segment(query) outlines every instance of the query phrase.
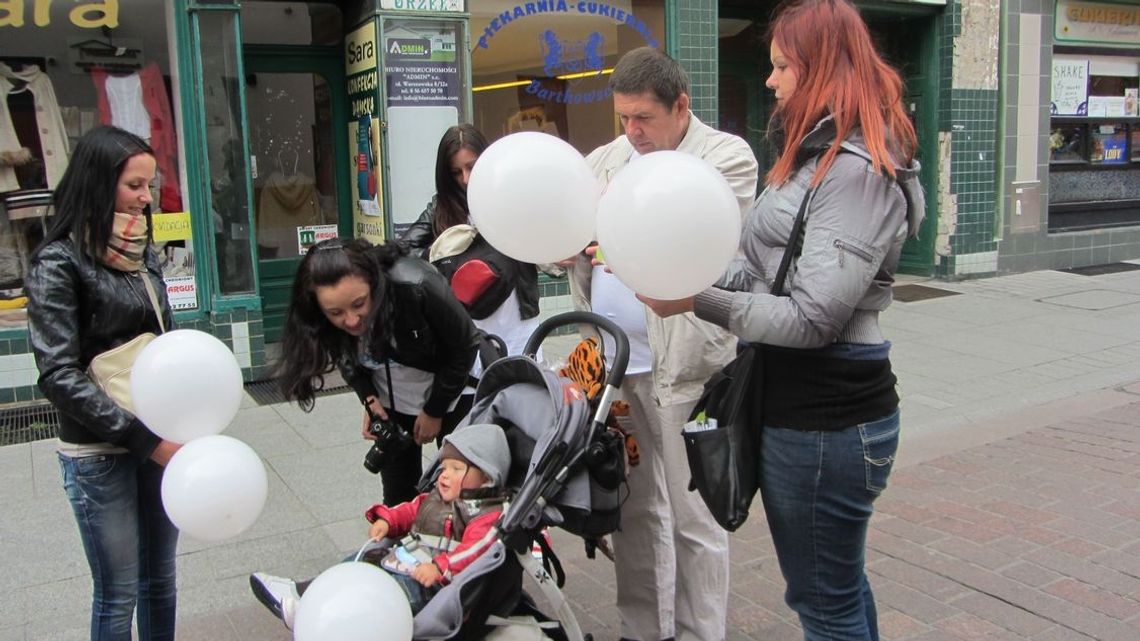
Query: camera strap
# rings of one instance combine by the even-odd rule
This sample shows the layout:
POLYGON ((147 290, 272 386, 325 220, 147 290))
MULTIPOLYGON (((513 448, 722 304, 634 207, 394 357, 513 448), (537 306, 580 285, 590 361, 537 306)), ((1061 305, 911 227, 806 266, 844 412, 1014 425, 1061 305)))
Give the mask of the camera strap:
MULTIPOLYGON (((384 365, 388 391, 389 402, 388 411, 395 411, 395 406, 394 393, 390 365, 390 361, 385 358, 384 365)), ((366 409, 366 411, 370 416, 374 416, 366 398, 362 400, 362 402, 366 409)))

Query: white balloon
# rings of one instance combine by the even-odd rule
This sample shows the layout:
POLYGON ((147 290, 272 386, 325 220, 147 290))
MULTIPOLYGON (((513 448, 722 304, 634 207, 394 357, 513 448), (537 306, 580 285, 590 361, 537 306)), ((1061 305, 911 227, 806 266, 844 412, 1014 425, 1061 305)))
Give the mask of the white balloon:
POLYGON ((243 391, 241 369, 234 355, 226 345, 210 334, 195 330, 174 330, 160 335, 138 355, 131 372, 131 393, 136 415, 152 431, 163 439, 183 444, 193 439, 222 432, 233 419, 240 407, 243 391))
POLYGON ((694 295, 716 282, 736 254, 741 234, 741 214, 738 202, 726 179, 710 164, 692 155, 675 151, 657 151, 633 160, 610 182, 598 205, 597 237, 605 262, 616 276, 633 291, 655 299, 672 300, 694 295))
POLYGON ((361 562, 351 562, 336 565, 324 571, 311 583, 302 596, 294 622, 294 640, 299 641, 411 641, 413 632, 413 617, 406 594, 393 578, 376 566, 361 562))
POLYGON ((258 518, 265 504, 268 490, 267 475, 260 457, 246 444, 229 436, 213 435, 198 438, 186 444, 175 453, 165 469, 161 486, 162 500, 168 516, 179 530, 197 539, 215 541, 233 537, 247 530, 258 518))
POLYGON ((471 173, 467 194, 472 223, 493 247, 516 260, 532 263, 550 263, 574 256, 593 240, 596 206, 600 187, 581 154, 568 143, 554 136, 536 132, 523 132, 505 136, 491 144, 480 156, 471 173))

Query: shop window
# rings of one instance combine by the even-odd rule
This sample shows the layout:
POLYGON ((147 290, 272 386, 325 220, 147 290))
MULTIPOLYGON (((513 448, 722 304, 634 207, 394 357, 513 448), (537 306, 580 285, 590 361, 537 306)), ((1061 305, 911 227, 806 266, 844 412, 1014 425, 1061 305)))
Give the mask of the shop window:
POLYGON ((221 294, 228 295, 253 293, 254 287, 247 176, 249 169, 243 146, 243 129, 241 119, 241 88, 238 75, 238 65, 240 57, 235 30, 236 13, 227 11, 199 12, 197 19, 201 53, 203 84, 202 105, 206 122, 207 160, 211 189, 211 218, 216 245, 216 258, 221 294))
MULTIPOLYGON (((52 193, 67 167, 70 153, 78 139, 97 125, 106 123, 122 127, 146 139, 155 150, 158 168, 152 208, 156 243, 169 286, 173 279, 193 279, 193 255, 185 222, 180 143, 171 91, 174 43, 168 40, 165 26, 171 18, 165 4, 146 0, 109 0, 80 11, 75 3, 51 2, 46 16, 31 16, 31 3, 15 3, 0 26, 0 181, 0 327, 20 327, 26 322, 24 284, 29 257, 50 223, 52 193)), ((173 299, 184 307, 196 306, 192 295, 173 299)))
POLYGON ((1056 169, 1077 170, 1098 166, 1133 166, 1140 158, 1137 148, 1137 135, 1140 131, 1140 58, 1073 53, 1067 51, 1054 54, 1053 67, 1052 111, 1050 142, 1050 162, 1056 169))
POLYGON ((639 46, 664 47, 665 14, 663 0, 613 0, 609 2, 569 3, 469 3, 471 10, 472 68, 474 107, 473 123, 492 140, 517 131, 542 131, 564 138, 584 154, 612 140, 620 131, 613 113, 612 95, 608 87, 609 74, 622 54, 639 46))

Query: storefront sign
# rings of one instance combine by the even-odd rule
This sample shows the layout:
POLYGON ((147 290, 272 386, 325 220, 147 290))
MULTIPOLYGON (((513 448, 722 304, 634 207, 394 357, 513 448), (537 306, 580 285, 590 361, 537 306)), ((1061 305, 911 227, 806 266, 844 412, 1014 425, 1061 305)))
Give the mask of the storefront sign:
POLYGON ((169 212, 152 215, 153 237, 156 242, 187 240, 191 239, 191 218, 189 212, 169 212))
POLYGON ((381 9, 394 10, 461 13, 465 11, 464 0, 381 0, 381 9))
POLYGON ((1087 100, 1089 60, 1077 60, 1058 58, 1054 57, 1053 62, 1051 104, 1051 115, 1086 115, 1088 108, 1087 100))
POLYGON ((576 13, 607 18, 630 27, 639 33, 649 47, 658 48, 658 42, 653 36, 644 22, 625 9, 616 7, 605 3, 588 1, 541 0, 533 2, 527 2, 501 12, 486 26, 478 40, 478 46, 485 49, 490 47, 490 40, 502 29, 514 21, 537 15, 556 13, 576 13))
MULTIPOLYGON (((51 25, 51 0, 0 0, 0 27, 22 27, 26 25, 27 13, 30 9, 33 26, 44 27, 51 25)), ((108 28, 118 28, 119 0, 106 0, 102 2, 91 2, 75 5, 68 13, 68 20, 74 26, 87 29, 108 28)))
POLYGON ((1134 46, 1140 41, 1140 6, 1069 0, 1058 0, 1056 7, 1055 26, 1055 39, 1060 42, 1085 42, 1134 46))
POLYGON ((310 247, 322 241, 337 238, 339 237, 337 225, 301 226, 296 228, 299 250, 299 255, 304 255, 310 247))
POLYGON ((348 123, 348 136, 351 156, 350 160, 351 184, 355 185, 353 215, 354 235, 375 242, 382 242, 384 238, 382 219, 382 178, 379 170, 380 148, 379 124, 376 120, 379 83, 379 66, 380 54, 377 44, 375 21, 369 20, 345 37, 346 86, 352 118, 348 123))
POLYGON ((198 307, 196 295, 196 285, 193 277, 167 277, 163 279, 166 286, 167 295, 171 309, 176 310, 194 309, 198 307))
POLYGON ((456 58, 456 44, 455 31, 451 29, 442 29, 434 22, 418 23, 409 21, 384 33, 385 59, 385 72, 388 106, 458 106, 460 99, 460 83, 456 58))

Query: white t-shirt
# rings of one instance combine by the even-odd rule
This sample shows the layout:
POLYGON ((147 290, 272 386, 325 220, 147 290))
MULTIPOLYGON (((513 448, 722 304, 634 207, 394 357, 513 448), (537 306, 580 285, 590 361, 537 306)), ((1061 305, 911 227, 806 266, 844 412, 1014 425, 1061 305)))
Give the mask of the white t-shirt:
MULTIPOLYGON (((489 316, 481 320, 473 319, 474 324, 486 333, 496 335, 505 342, 507 349, 507 355, 521 355, 529 338, 541 323, 540 315, 526 320, 521 320, 521 312, 516 290, 489 316)), ((482 374, 482 363, 477 359, 470 373, 477 378, 482 374)), ((541 362, 541 348, 535 358, 536 362, 541 362)))
MULTIPOLYGON (((417 416, 421 411, 429 398, 435 374, 389 360, 389 366, 393 390, 393 394, 389 397, 388 386, 388 370, 383 363, 378 363, 369 356, 361 353, 359 362, 372 372, 373 383, 377 392, 377 398, 382 406, 387 407, 394 401, 394 407, 390 408, 402 414, 417 416)), ((458 401, 458 397, 448 406, 448 412, 454 409, 458 401)))
MULTIPOLYGON (((646 320, 646 310, 644 304, 636 298, 635 293, 627 287, 613 274, 605 271, 604 264, 593 267, 591 286, 591 307, 593 311, 609 319, 624 331, 629 339, 630 353, 626 374, 638 374, 652 371, 652 354, 649 343, 646 320)), ((614 356, 614 344, 612 340, 605 340, 605 358, 611 363, 614 356)))

